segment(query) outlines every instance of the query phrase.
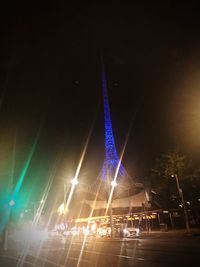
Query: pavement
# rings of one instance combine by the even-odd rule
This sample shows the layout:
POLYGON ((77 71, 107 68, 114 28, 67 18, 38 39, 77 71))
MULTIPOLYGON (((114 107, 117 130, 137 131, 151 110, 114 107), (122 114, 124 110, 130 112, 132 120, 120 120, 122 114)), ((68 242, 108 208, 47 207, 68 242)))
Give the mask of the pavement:
POLYGON ((43 266, 48 267, 69 267, 77 267, 77 264, 80 260, 80 267, 108 267, 126 267, 130 266, 141 267, 154 267, 197 266, 196 262, 198 262, 200 250, 199 245, 200 229, 191 229, 190 233, 183 229, 181 230, 170 230, 167 232, 156 231, 142 232, 140 238, 133 237, 129 238, 88 237, 84 243, 83 240, 85 239, 76 237, 72 238, 66 238, 60 235, 50 237, 47 242, 44 242, 41 247, 36 244, 32 246, 26 251, 26 255, 23 259, 23 264, 19 266, 19 256, 22 251, 19 246, 14 244, 10 239, 8 243, 8 250, 4 251, 0 248, 0 266, 12 267, 16 266, 31 267, 43 266))
MULTIPOLYGON (((177 229, 165 231, 159 231, 161 230, 153 231, 142 231, 140 234, 139 239, 154 238, 180 238, 196 236, 200 236, 200 228, 191 228, 189 232, 185 229, 177 229)), ((108 242, 112 241, 117 242, 123 242, 124 240, 137 239, 137 237, 133 236, 124 238, 116 237, 113 238, 109 237, 95 237, 96 240, 100 242, 108 242)), ((0 251, 2 251, 4 250, 2 244, 2 238, 0 235, 0 251)), ((74 240, 82 242, 83 238, 77 237, 73 237, 74 240)), ((89 241, 94 239, 94 237, 88 237, 87 240, 89 241)), ((64 238, 63 236, 59 235, 57 235, 56 238, 64 238)), ((9 244, 8 243, 8 247, 13 247, 13 245, 9 246, 9 244)), ((54 238, 56 237, 52 237, 51 239, 54 238)))

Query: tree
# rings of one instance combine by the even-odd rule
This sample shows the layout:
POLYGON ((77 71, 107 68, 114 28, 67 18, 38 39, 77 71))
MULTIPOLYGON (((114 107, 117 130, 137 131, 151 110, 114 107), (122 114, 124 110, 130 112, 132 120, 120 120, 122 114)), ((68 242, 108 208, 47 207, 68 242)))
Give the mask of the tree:
POLYGON ((167 154, 163 154, 160 158, 156 159, 155 164, 150 173, 150 180, 152 189, 158 194, 160 195, 167 205, 172 205, 172 203, 177 204, 180 202, 176 185, 176 181, 171 176, 175 174, 178 175, 180 185, 184 192, 185 199, 189 201, 197 201, 198 197, 196 193, 194 195, 194 191, 199 193, 200 185, 200 170, 195 168, 194 164, 189 158, 184 155, 181 155, 177 150, 173 150, 168 152, 167 154))

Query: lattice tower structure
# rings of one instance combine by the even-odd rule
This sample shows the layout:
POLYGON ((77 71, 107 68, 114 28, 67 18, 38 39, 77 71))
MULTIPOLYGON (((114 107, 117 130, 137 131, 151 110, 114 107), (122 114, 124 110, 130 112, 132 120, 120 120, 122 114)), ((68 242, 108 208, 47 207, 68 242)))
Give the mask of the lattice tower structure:
MULTIPOLYGON (((89 191, 93 194, 98 194, 98 199, 106 200, 108 196, 111 189, 111 182, 114 178, 119 162, 119 158, 116 149, 114 137, 113 132, 111 117, 109 103, 107 86, 107 82, 104 64, 102 60, 102 86, 104 105, 104 127, 105 149, 105 157, 101 171, 96 181, 89 187, 89 191)), ((122 164, 120 163, 117 177, 116 181, 118 185, 114 190, 113 199, 117 198, 130 196, 137 193, 143 189, 143 184, 134 182, 132 178, 128 174, 122 164)))

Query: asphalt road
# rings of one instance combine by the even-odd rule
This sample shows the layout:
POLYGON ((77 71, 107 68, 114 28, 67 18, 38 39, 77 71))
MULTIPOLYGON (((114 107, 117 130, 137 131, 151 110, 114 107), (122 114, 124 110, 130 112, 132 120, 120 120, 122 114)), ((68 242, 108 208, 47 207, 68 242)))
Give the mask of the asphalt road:
POLYGON ((33 246, 26 245, 23 251, 20 247, 15 245, 6 252, 0 251, 0 266, 5 267, 23 266, 26 267, 34 266, 53 267, 57 266, 62 267, 66 266, 71 267, 77 266, 82 267, 125 267, 132 266, 151 267, 195 266, 199 266, 200 250, 200 236, 161 236, 163 235, 155 237, 146 237, 138 239, 116 239, 114 240, 102 238, 90 238, 84 241, 77 238, 73 239, 53 238, 42 244, 36 244, 33 246))

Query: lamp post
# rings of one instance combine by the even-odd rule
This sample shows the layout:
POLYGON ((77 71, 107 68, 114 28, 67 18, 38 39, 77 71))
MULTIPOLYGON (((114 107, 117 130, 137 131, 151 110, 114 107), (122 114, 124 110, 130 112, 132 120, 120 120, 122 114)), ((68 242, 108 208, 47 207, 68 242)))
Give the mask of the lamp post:
POLYGON ((185 206, 185 202, 182 189, 180 187, 178 176, 177 174, 173 174, 175 175, 171 175, 171 177, 175 177, 176 181, 176 183, 179 195, 180 198, 183 206, 184 215, 185 219, 185 223, 187 231, 190 232, 190 229, 188 216, 187 211, 185 206))

